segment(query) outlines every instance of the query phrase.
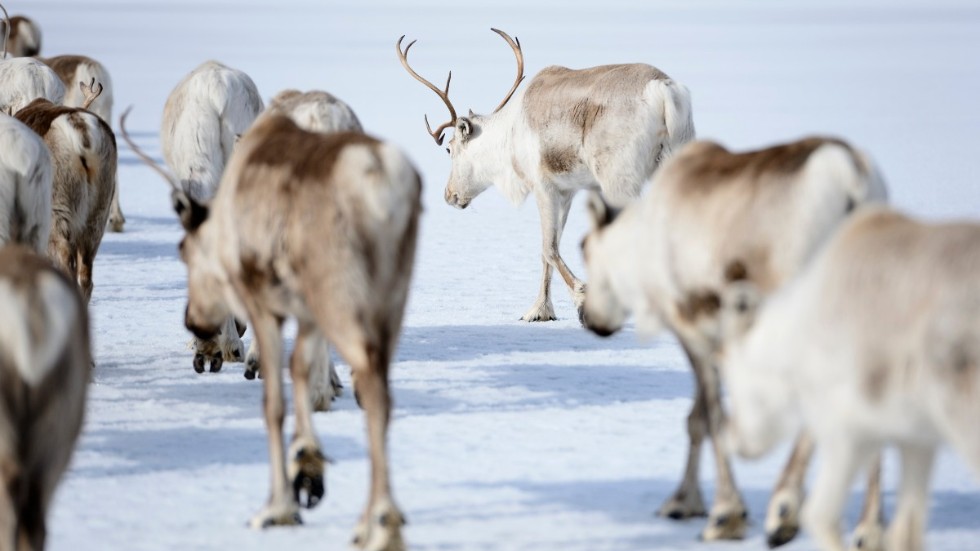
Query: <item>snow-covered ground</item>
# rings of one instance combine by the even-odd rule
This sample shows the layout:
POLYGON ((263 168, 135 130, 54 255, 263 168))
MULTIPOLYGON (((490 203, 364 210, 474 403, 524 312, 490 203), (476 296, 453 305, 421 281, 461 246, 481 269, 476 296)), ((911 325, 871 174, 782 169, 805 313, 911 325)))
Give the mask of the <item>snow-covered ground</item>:
MULTIPOLYGON (((638 60, 654 64, 691 87, 698 133, 741 149, 819 132, 842 136, 872 152, 888 179, 896 205, 927 217, 976 216, 980 209, 980 101, 980 6, 974 2, 805 0, 800 2, 504 0, 323 2, 311 0, 9 0, 8 10, 33 16, 44 27, 44 54, 81 53, 103 60, 113 75, 117 110, 134 103, 129 129, 140 144, 158 156, 158 126, 165 97, 181 77, 205 59, 214 58, 250 73, 267 99, 282 88, 325 88, 352 104, 368 131, 401 145, 424 175, 426 208, 406 326, 392 374, 396 408, 390 436, 394 492, 410 521, 405 537, 414 550, 763 549, 761 521, 769 489, 785 454, 780 452, 758 463, 736 462, 736 474, 755 521, 746 541, 706 545, 695 541, 703 521, 673 522, 652 515, 678 482, 687 446, 683 422, 690 404, 691 378, 681 353, 668 336, 642 343, 628 330, 606 341, 581 330, 560 279, 555 286, 557 322, 529 325, 516 320, 534 300, 540 268, 538 219, 532 200, 516 210, 492 189, 461 213, 441 201, 450 161, 424 132, 423 113, 440 122, 447 114, 438 98, 406 75, 395 56, 394 43, 402 33, 421 40, 412 51, 415 68, 438 83, 451 68, 456 107, 484 112, 497 104, 513 80, 514 57, 490 26, 521 37, 529 76, 550 63, 578 67, 638 60)), ((182 322, 186 274, 175 253, 180 233, 164 183, 121 147, 120 178, 127 233, 107 235, 96 262, 92 310, 97 366, 84 433, 49 520, 51 549, 343 549, 366 497, 368 474, 362 417, 349 394, 314 420, 331 464, 326 502, 304 514, 305 527, 253 532, 244 523, 264 503, 269 485, 259 383, 242 378, 240 364, 227 364, 220 374, 195 375, 182 322)), ((934 478, 928 539, 933 550, 977 549, 980 541, 980 485, 959 459, 947 452, 939 459, 934 478)), ((577 244, 587 225, 580 197, 570 219, 562 251, 575 272, 582 273, 577 244)), ((886 466, 886 507, 894 508, 895 461, 886 466)), ((713 469, 706 453, 703 478, 711 494, 713 469)), ((847 519, 852 525, 859 506, 856 492, 847 519)), ((813 549, 804 537, 788 549, 813 549)))

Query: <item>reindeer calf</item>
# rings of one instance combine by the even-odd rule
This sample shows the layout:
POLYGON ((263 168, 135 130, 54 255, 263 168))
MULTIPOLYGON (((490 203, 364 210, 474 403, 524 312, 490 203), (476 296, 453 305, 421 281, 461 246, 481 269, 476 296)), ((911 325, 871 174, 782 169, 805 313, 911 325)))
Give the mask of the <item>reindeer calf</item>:
MULTIPOLYGON (((222 174, 239 136, 248 128, 263 109, 262 101, 254 82, 244 73, 214 61, 208 61, 199 66, 178 83, 166 101, 161 129, 161 142, 164 158, 171 171, 179 181, 182 191, 200 203, 207 203, 214 197, 222 174)), ((210 372, 220 371, 223 361, 243 361, 245 351, 240 339, 246 328, 231 317, 224 321, 221 331, 212 339, 194 341, 194 370, 203 373, 206 363, 210 363, 210 372)))
POLYGON ((0 114, 0 247, 10 243, 19 243, 31 248, 40 254, 44 254, 47 249, 51 223, 52 179, 52 160, 47 146, 37 134, 18 120, 5 114, 0 114))
POLYGON ((929 478, 936 447, 948 440, 980 477, 980 435, 975 424, 980 412, 980 225, 973 223, 925 224, 885 208, 866 209, 845 223, 798 279, 760 304, 757 291, 743 282, 732 285, 725 294, 724 319, 734 337, 726 348, 724 367, 733 409, 728 432, 737 453, 751 457, 764 453, 802 422, 812 433, 823 456, 820 471, 804 509, 804 524, 824 550, 842 550, 838 524, 852 478, 883 444, 897 444, 902 457, 902 477, 896 514, 889 530, 887 550, 922 550, 926 519, 929 478))
MULTIPOLYGON (((115 188, 117 157, 115 135, 104 120, 83 108, 59 106, 39 98, 14 115, 42 137, 50 150, 53 163, 52 203, 52 222, 47 252, 58 267, 77 280, 86 303, 90 300, 93 286, 92 275, 94 260, 104 234, 111 201, 115 188)), ((99 93, 83 84, 92 100, 99 93)))
POLYGON ((43 549, 46 535, 46 514, 56 487, 67 466, 81 428, 91 364, 87 313, 74 284, 36 253, 15 244, 0 248, 0 355, 0 503, 0 549, 43 549))
MULTIPOLYGON (((676 334, 692 365, 696 380, 694 401, 687 425, 690 447, 683 482, 674 495, 665 502, 659 513, 675 519, 704 515, 698 476, 701 444, 706 434, 712 440, 718 475, 716 496, 703 537, 709 539, 742 537, 746 524, 746 509, 734 482, 726 448, 719 439, 723 418, 719 383, 712 358, 721 339, 716 318, 719 302, 717 291, 726 279, 748 279, 767 294, 794 276, 831 232, 859 204, 886 198, 883 182, 867 157, 837 139, 811 138, 756 151, 735 154, 712 142, 691 142, 663 164, 654 177, 649 193, 617 216, 596 196, 591 202, 594 228, 582 244, 589 278, 584 307, 584 324, 602 336, 620 329, 630 312, 637 314, 639 324, 655 329, 665 325, 676 334)), ((777 489, 766 525, 771 545, 781 544, 795 536, 803 475, 789 471, 803 469, 810 455, 804 448, 777 489)))

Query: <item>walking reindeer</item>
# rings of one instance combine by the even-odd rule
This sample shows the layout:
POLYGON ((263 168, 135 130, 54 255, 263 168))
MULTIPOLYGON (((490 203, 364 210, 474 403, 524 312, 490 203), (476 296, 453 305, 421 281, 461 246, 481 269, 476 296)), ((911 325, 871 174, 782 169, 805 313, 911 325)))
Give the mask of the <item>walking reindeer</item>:
POLYGON ((559 244, 573 197, 578 190, 596 187, 611 202, 621 204, 639 195, 642 185, 671 152, 694 137, 689 90, 653 66, 642 64, 608 65, 578 70, 553 65, 540 71, 521 92, 516 90, 524 78, 524 56, 519 42, 500 30, 491 29, 505 40, 517 57, 517 77, 503 101, 488 115, 458 116, 448 96, 451 74, 442 90, 415 72, 408 63, 408 53, 414 41, 402 50, 403 36, 397 43, 398 57, 410 75, 440 96, 450 113, 450 120, 432 131, 426 117, 426 127, 438 146, 442 144, 446 129, 455 129, 447 148, 453 164, 445 192, 446 203, 462 209, 492 184, 517 205, 533 192, 541 219, 543 273, 538 297, 531 309, 520 318, 526 321, 556 320, 550 293, 551 272, 556 269, 569 289, 580 313, 584 299, 584 284, 571 271, 559 253, 559 244))
MULTIPOLYGON (((694 142, 684 147, 656 173, 649 193, 617 215, 597 196, 590 201, 594 226, 582 244, 590 282, 585 301, 585 324, 596 333, 606 336, 621 328, 627 316, 633 312, 641 326, 653 331, 665 326, 676 334, 696 376, 695 395, 687 424, 690 446, 682 483, 659 511, 672 519, 705 515, 698 477, 702 444, 706 435, 712 442, 717 472, 716 494, 703 535, 704 539, 742 538, 747 522, 747 511, 734 481, 727 448, 720 435, 724 420, 715 354, 725 335, 718 330, 719 290, 727 280, 752 280, 765 293, 770 293, 794 277, 843 220, 859 205, 887 199, 883 180, 869 157, 841 140, 814 137, 754 151, 735 154, 712 142, 694 142)), ((804 435, 777 486, 765 524, 770 545, 779 545, 793 538, 798 530, 804 478, 812 450, 810 439, 804 435)), ((879 519, 869 517, 860 529, 873 532, 879 519)))
POLYGON ((202 204, 169 175, 174 207, 186 232, 179 249, 188 269, 188 303, 185 325, 201 339, 213 337, 229 314, 250 321, 263 357, 261 368, 264 391, 263 405, 268 430, 272 489, 267 505, 250 521, 254 527, 299 523, 298 505, 315 506, 323 496, 325 460, 312 424, 308 379, 312 356, 326 338, 349 364, 366 418, 371 466, 371 486, 365 510, 355 530, 354 545, 365 550, 403 550, 401 528, 404 520, 391 495, 386 438, 391 406, 387 375, 400 332, 414 260, 418 220, 421 209, 421 181, 408 159, 394 147, 358 132, 316 133, 303 130, 287 117, 273 114, 259 118, 241 138, 212 201, 202 204), (298 320, 298 332, 290 363, 297 431, 285 456, 282 429, 284 410, 281 367, 283 320, 289 316, 298 320))

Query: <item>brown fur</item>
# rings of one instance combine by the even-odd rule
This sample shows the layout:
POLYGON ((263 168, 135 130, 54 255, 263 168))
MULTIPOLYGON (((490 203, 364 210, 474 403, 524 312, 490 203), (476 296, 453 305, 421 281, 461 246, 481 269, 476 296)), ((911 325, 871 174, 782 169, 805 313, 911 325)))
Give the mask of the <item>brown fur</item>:
POLYGON ((715 316, 721 306, 720 298, 717 293, 708 291, 690 293, 686 300, 677 306, 677 310, 678 314, 686 323, 693 324, 701 318, 715 316))
POLYGON ((88 111, 78 108, 59 106, 38 98, 14 116, 41 135, 51 152, 54 167, 52 204, 53 210, 51 234, 48 245, 48 254, 67 274, 77 279, 86 302, 90 299, 92 288, 92 270, 95 256, 103 237, 116 184, 117 149, 114 134, 104 120, 88 111), (76 151, 70 138, 55 130, 53 122, 64 116, 82 144, 83 151, 76 151), (95 123, 99 136, 90 136, 90 128, 85 122, 84 117, 90 117, 95 123), (79 205, 88 206, 87 212, 79 212, 79 205))
MULTIPOLYGON (((84 305, 76 293, 71 291, 76 298, 76 319, 69 320, 72 330, 66 342, 61 343, 62 357, 35 386, 23 380, 17 367, 0 350, 0 456, 0 529, 8 544, 13 543, 20 549, 43 549, 46 533, 45 518, 54 490, 67 466, 81 428, 87 387, 91 366, 88 323, 84 305)), ((0 250, 0 280, 5 280, 15 292, 26 296, 28 304, 38 305, 30 308, 32 341, 38 343, 46 336, 39 333, 47 321, 40 318, 44 315, 38 284, 40 276, 51 277, 72 291, 76 286, 48 262, 27 249, 17 246, 9 246, 0 250)))
POLYGON ((79 65, 86 63, 94 63, 94 60, 88 57, 79 55, 62 55, 49 58, 40 58, 41 61, 50 67, 59 77, 66 86, 77 86, 75 75, 79 65))
POLYGON ((714 186, 730 184, 741 178, 763 185, 783 183, 785 177, 798 173, 806 163, 812 153, 822 146, 830 143, 842 146, 849 151, 853 151, 847 143, 835 138, 809 137, 804 139, 767 148, 737 153, 733 153, 718 144, 711 142, 701 142, 686 151, 683 165, 677 165, 687 175, 687 185, 683 188, 691 192, 708 193, 714 186))
MULTIPOLYGON (((11 56, 16 57, 26 57, 35 56, 40 53, 40 36, 39 39, 39 44, 29 46, 21 44, 21 38, 20 30, 22 25, 37 26, 32 20, 24 16, 17 15, 10 17, 10 33, 8 39, 8 51, 11 56)), ((0 37, 5 31, 6 22, 0 19, 0 37)))
POLYGON ((670 79, 665 73, 651 66, 643 64, 618 64, 575 70, 558 66, 547 67, 538 73, 530 83, 524 97, 524 114, 532 130, 543 133, 558 120, 566 120, 584 133, 594 125, 599 114, 608 102, 620 97, 635 97, 640 95, 649 81, 670 79), (569 97, 573 98, 569 110, 569 97))
POLYGON ((215 300, 227 284, 240 304, 230 305, 235 314, 247 315, 263 357, 264 407, 272 451, 281 449, 284 409, 281 387, 281 324, 284 317, 295 316, 300 327, 291 363, 297 431, 288 457, 271 452, 272 492, 269 502, 280 508, 263 511, 252 523, 295 522, 291 512, 279 512, 294 503, 291 488, 302 478, 317 479, 323 476, 323 463, 304 460, 319 455, 308 403, 309 364, 302 355, 308 339, 326 338, 350 364, 358 395, 367 419, 372 470, 368 507, 361 529, 399 541, 401 518, 390 495, 387 455, 384 444, 392 402, 388 390, 388 366, 399 337, 414 259, 421 200, 421 181, 404 157, 374 138, 352 132, 323 134, 305 131, 284 115, 270 114, 260 117, 238 143, 213 202, 211 215, 198 229, 190 228, 184 252, 189 268, 188 327, 203 327, 218 322, 225 314, 215 300), (224 278, 208 278, 194 264, 219 256, 224 278), (236 249, 220 256, 214 249, 228 245, 227 231, 235 231, 236 249), (236 223, 244 215, 250 223, 236 223), (283 471, 294 481, 282 479, 283 471))

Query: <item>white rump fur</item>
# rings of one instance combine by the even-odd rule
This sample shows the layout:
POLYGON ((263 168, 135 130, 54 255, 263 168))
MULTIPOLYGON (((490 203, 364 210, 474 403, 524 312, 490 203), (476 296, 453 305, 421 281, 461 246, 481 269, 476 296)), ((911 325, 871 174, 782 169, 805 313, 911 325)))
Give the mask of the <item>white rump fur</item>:
POLYGON ((345 103, 327 92, 319 91, 300 92, 292 89, 282 91, 271 100, 265 112, 280 114, 289 117, 299 126, 307 131, 325 133, 343 131, 362 131, 362 127, 353 110, 345 103))
MULTIPOLYGON (((214 197, 222 175, 239 136, 247 130, 264 107, 254 82, 243 72, 214 61, 208 61, 199 66, 183 79, 170 94, 165 106, 161 131, 161 140, 164 159, 186 193, 197 201, 206 204, 214 197)), ((211 341, 194 340, 196 368, 202 354, 215 365, 215 356, 220 354, 222 361, 243 361, 244 347, 234 327, 234 319, 225 320, 219 337, 211 341)))
POLYGON ((101 93, 91 104, 88 109, 97 115, 110 125, 112 124, 113 88, 111 77, 105 67, 94 59, 88 58, 78 64, 72 81, 63 83, 66 89, 63 105, 74 107, 81 107, 85 101, 85 95, 78 86, 79 82, 89 83, 93 81, 103 86, 101 93))
POLYGON ((751 457, 765 453, 802 421, 814 436, 822 453, 821 470, 804 510, 804 523, 824 550, 842 549, 839 531, 840 515, 853 478, 882 445, 897 445, 902 457, 902 479, 897 508, 888 536, 887 549, 923 549, 930 473, 935 451, 942 442, 948 440, 980 477, 980 368, 980 225, 973 223, 926 224, 882 207, 856 214, 839 231, 798 279, 761 303, 751 287, 734 284, 725 295, 725 325, 749 331, 728 344, 725 366, 732 409, 729 435, 736 450, 751 457))
MULTIPOLYGON (((731 476, 727 450, 718 439, 723 421, 719 384, 714 366, 716 352, 725 339, 717 314, 720 293, 730 278, 750 279, 766 294, 793 278, 852 209, 866 203, 887 199, 883 180, 867 156, 835 140, 812 138, 753 152, 733 154, 710 142, 691 142, 663 164, 654 177, 649 192, 609 222, 609 208, 594 196, 591 202, 595 227, 583 243, 589 280, 584 306, 585 324, 602 335, 618 330, 632 313, 640 330, 651 334, 666 326, 678 336, 697 376, 696 399, 688 424, 691 447, 684 483, 660 511, 665 515, 682 517, 704 514, 697 477, 701 440, 707 435, 713 443, 720 482, 705 539, 741 537, 733 523, 724 523, 732 532, 716 532, 715 518, 737 518, 746 511, 731 476)), ((798 510, 803 490, 798 491, 791 506, 798 510)), ((786 520, 785 514, 770 518, 775 526, 786 520)))
POLYGON ((264 107, 254 82, 245 73, 210 60, 197 68, 182 80, 171 93, 166 103, 161 131, 161 139, 164 159, 172 172, 182 183, 186 192, 200 202, 207 203, 214 195, 229 157, 239 136, 247 130, 264 107))
POLYGON ((52 161, 48 148, 37 134, 18 120, 5 114, 0 114, 0 247, 9 243, 20 243, 43 255, 46 251, 51 225, 52 161))
POLYGON ((73 324, 79 315, 77 298, 73 295, 74 290, 65 286, 63 281, 49 272, 39 276, 37 283, 41 302, 39 312, 36 304, 29 304, 23 294, 17 292, 8 281, 0 279, 0 304, 4 304, 4 315, 0 317, 0 353, 6 353, 25 382, 32 386, 38 386, 61 358, 70 335, 74 329, 73 324), (30 326, 32 319, 41 319, 44 326, 39 330, 30 326), (33 336, 32 329, 37 332, 33 336))
POLYGON ((33 58, 14 58, 0 61, 0 82, 4 83, 0 88, 0 111, 10 114, 15 113, 37 98, 43 98, 57 104, 63 103, 66 91, 64 86, 57 74, 49 67, 43 63, 33 58))

